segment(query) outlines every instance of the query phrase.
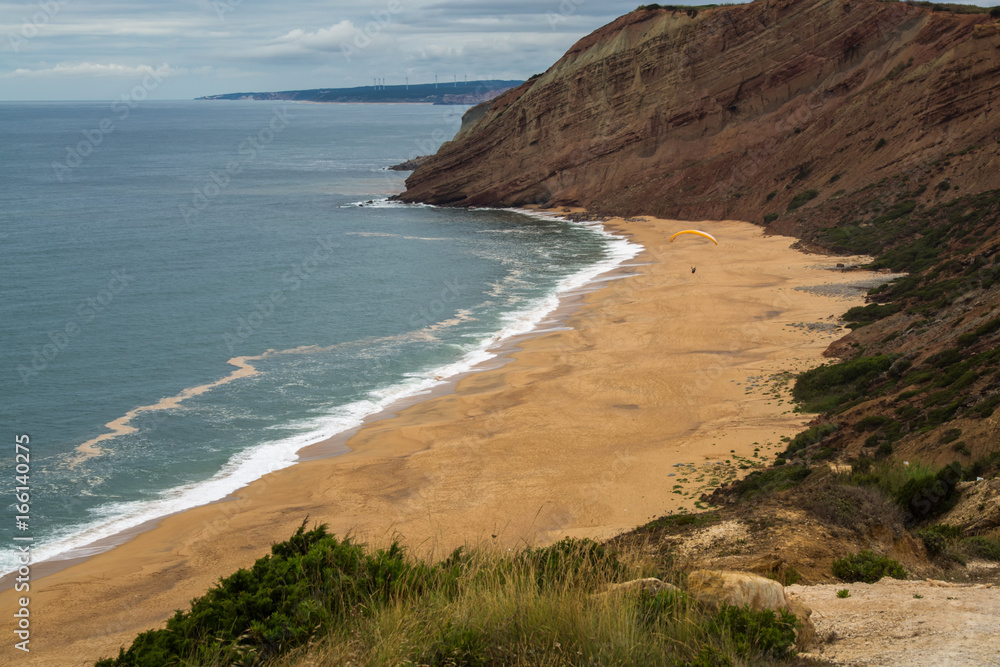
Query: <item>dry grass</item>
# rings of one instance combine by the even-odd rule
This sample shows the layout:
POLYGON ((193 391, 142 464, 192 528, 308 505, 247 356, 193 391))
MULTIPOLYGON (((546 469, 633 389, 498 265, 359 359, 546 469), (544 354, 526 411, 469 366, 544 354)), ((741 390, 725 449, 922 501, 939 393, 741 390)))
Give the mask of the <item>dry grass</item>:
POLYGON ((609 584, 652 575, 668 576, 636 553, 604 558, 577 543, 555 562, 537 552, 501 552, 489 546, 473 549, 457 563, 455 584, 404 598, 387 607, 359 612, 358 621, 350 632, 336 632, 273 663, 277 667, 303 667, 309 665, 632 665, 737 665, 782 664, 748 648, 747 640, 681 592, 604 594, 609 584))

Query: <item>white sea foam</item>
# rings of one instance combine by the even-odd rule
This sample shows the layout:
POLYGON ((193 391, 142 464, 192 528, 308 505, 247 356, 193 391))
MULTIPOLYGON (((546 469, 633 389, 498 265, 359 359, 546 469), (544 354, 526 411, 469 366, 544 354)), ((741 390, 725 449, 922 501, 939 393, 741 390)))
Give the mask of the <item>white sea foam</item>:
MULTIPOLYGON (((368 399, 336 407, 328 415, 282 427, 300 430, 299 434, 248 447, 231 457, 219 472, 207 480, 171 488, 160 493, 156 499, 107 504, 95 509, 89 522, 65 530, 34 549, 34 562, 45 560, 57 561, 92 555, 115 545, 114 537, 149 522, 179 512, 220 500, 270 473, 294 465, 299 450, 361 425, 367 417, 381 412, 398 401, 419 396, 497 356, 503 342, 511 338, 539 331, 561 330, 566 327, 553 327, 548 317, 558 306, 562 295, 585 288, 602 275, 621 266, 641 252, 642 247, 624 238, 606 231, 600 222, 573 222, 603 236, 606 242, 606 256, 601 260, 563 278, 550 294, 528 301, 524 308, 504 315, 501 330, 468 344, 462 356, 452 363, 411 374, 402 382, 371 392, 368 399)), ((553 220, 562 218, 519 209, 509 210, 531 217, 553 220)), ((5 558, 0 565, 0 575, 16 570, 16 562, 5 558)), ((383 200, 382 206, 410 206, 399 202, 383 200)))
POLYGON ((386 197, 374 198, 340 205, 340 208, 364 207, 381 208, 434 208, 435 206, 430 204, 416 203, 408 203, 386 197))

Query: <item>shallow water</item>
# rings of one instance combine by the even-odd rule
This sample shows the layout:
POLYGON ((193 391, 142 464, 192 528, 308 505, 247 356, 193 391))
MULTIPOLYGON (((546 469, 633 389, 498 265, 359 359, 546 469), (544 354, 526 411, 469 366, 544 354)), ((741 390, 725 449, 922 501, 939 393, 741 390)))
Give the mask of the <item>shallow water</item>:
MULTIPOLYGON (((101 103, 0 103, 0 314, 4 424, 10 441, 9 477, 15 476, 14 435, 30 434, 30 517, 27 530, 17 530, 11 504, 9 521, 0 521, 0 540, 12 545, 14 536, 34 538, 35 560, 53 557, 153 518, 220 498, 271 471, 293 464, 298 449, 352 427, 398 398, 416 395, 490 357, 499 340, 531 329, 556 305, 556 296, 635 254, 636 247, 590 226, 505 211, 461 210, 394 204, 384 198, 402 189, 404 176, 383 167, 434 150, 440 137, 454 134, 466 107, 321 105, 250 102, 159 102, 140 105, 123 118, 101 103)), ((0 572, 14 570, 13 550, 2 550, 0 572)))

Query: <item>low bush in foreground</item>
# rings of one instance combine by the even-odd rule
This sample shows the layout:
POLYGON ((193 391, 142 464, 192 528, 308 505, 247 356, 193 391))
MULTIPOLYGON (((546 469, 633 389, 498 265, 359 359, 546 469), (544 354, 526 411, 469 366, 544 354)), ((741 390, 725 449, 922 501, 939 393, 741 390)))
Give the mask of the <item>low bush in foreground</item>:
POLYGON ((189 612, 178 611, 163 630, 148 631, 138 636, 127 651, 123 649, 116 660, 100 661, 98 667, 117 665, 142 667, 173 664, 234 663, 260 664, 288 649, 310 641, 317 629, 340 625, 353 615, 368 612, 372 606, 384 604, 403 595, 412 595, 429 586, 444 584, 448 573, 445 568, 434 569, 408 560, 399 544, 370 553, 363 546, 328 535, 322 525, 306 532, 304 523, 290 540, 273 546, 271 555, 258 560, 250 569, 242 569, 223 579, 205 595, 193 601, 189 612))
POLYGON ((433 566, 408 556, 398 545, 379 551, 327 534, 323 526, 307 531, 303 525, 290 541, 273 546, 271 555, 225 579, 170 620, 165 629, 145 632, 115 659, 99 661, 99 667, 178 665, 427 665, 545 664, 550 665, 753 665, 786 664, 794 655, 796 620, 793 615, 722 606, 718 611, 704 606, 680 591, 612 593, 607 589, 616 582, 648 576, 677 579, 679 574, 642 562, 631 562, 590 540, 565 540, 550 547, 503 552, 493 548, 459 551, 433 566))
POLYGON ((900 563, 886 556, 877 554, 869 550, 865 550, 856 554, 850 554, 844 558, 834 560, 832 564, 832 571, 835 576, 848 583, 861 582, 872 584, 887 576, 897 579, 904 579, 909 575, 900 563))

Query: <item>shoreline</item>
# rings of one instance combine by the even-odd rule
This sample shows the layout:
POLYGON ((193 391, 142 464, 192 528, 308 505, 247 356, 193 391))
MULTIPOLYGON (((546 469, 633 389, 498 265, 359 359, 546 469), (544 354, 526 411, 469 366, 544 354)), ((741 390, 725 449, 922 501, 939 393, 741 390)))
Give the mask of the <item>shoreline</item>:
MULTIPOLYGON (((343 456, 307 459, 300 449, 300 463, 263 477, 224 500, 169 516, 124 544, 32 582, 32 614, 39 630, 33 641, 31 664, 66 664, 113 654, 139 631, 155 627, 218 580, 268 552, 268 544, 288 538, 306 515, 341 535, 348 532, 378 544, 399 535, 417 555, 442 556, 456 546, 486 540, 510 546, 545 543, 566 536, 606 537, 694 502, 667 479, 679 463, 722 463, 732 450, 748 460, 755 445, 792 435, 805 420, 736 383, 749 372, 767 374, 817 365, 830 336, 787 329, 782 318, 838 315, 863 299, 839 300, 795 290, 803 282, 841 283, 853 281, 811 268, 844 259, 809 256, 787 248, 795 239, 767 236, 748 222, 626 222, 616 218, 604 227, 636 239, 652 263, 636 265, 629 279, 599 278, 600 288, 580 296, 563 327, 526 336, 494 359, 505 363, 458 377, 453 390, 415 400, 345 438, 351 451, 343 456), (666 243, 676 225, 700 226, 726 240, 724 249, 711 256, 703 245, 666 243), (687 273, 692 262, 698 263, 698 274, 687 273)), ((13 591, 0 594, 11 605, 13 591)))
MULTIPOLYGON (((305 462, 349 453, 348 440, 358 431, 375 422, 394 417, 408 406, 453 392, 457 383, 469 375, 498 368, 510 362, 520 343, 535 336, 564 328, 565 320, 579 305, 586 294, 599 289, 610 280, 629 275, 627 267, 643 250, 641 246, 632 246, 622 237, 607 233, 599 222, 586 221, 568 223, 588 228, 617 242, 618 247, 609 246, 610 256, 567 275, 555 286, 556 292, 531 302, 532 308, 511 312, 512 320, 458 360, 436 369, 441 372, 469 363, 468 367, 450 374, 426 376, 433 379, 431 387, 408 390, 360 418, 358 422, 326 436, 315 433, 311 440, 306 433, 302 437, 307 443, 290 453, 289 467, 305 462), (486 357, 479 361, 465 360, 467 356, 477 354, 486 357)), ((129 517, 120 517, 127 525, 102 536, 66 549, 32 564, 36 577, 48 576, 96 555, 106 552, 155 527, 165 519, 199 507, 232 500, 241 490, 277 469, 245 482, 228 493, 192 505, 137 519, 133 525, 129 517)), ((73 466, 81 457, 100 456, 103 452, 98 443, 135 430, 129 423, 136 414, 178 406, 187 399, 238 379, 258 374, 252 362, 276 355, 291 354, 317 349, 314 345, 285 350, 269 349, 259 354, 232 358, 226 362, 236 369, 212 382, 184 389, 174 396, 162 398, 156 403, 135 408, 104 426, 108 430, 77 446, 73 466)), ((555 214, 527 209, 507 209, 524 216, 538 218, 557 218, 555 214)), ((13 587, 17 573, 13 571, 0 576, 0 594, 13 587)), ((217 479, 216 475, 201 483, 208 484, 217 479)), ((391 385, 390 390, 402 385, 391 385)))

